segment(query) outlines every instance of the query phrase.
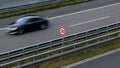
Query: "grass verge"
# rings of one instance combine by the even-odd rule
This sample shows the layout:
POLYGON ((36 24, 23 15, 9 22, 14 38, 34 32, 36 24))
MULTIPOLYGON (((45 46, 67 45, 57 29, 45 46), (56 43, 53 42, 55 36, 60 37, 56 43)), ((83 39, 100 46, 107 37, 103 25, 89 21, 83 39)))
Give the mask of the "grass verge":
POLYGON ((14 16, 25 14, 32 13, 40 11, 44 11, 45 10, 57 8, 69 5, 79 4, 80 3, 92 1, 93 0, 69 0, 67 1, 58 3, 52 4, 41 6, 34 7, 25 9, 18 10, 9 12, 3 13, 0 14, 0 18, 4 18, 14 16))
POLYGON ((91 48, 90 48, 84 51, 80 51, 67 56, 52 60, 52 62, 45 63, 41 65, 41 64, 36 66, 36 68, 60 68, 62 66, 76 62, 90 57, 103 53, 117 48, 120 48, 120 40, 119 39, 112 42, 101 45, 103 46, 99 46, 91 48))

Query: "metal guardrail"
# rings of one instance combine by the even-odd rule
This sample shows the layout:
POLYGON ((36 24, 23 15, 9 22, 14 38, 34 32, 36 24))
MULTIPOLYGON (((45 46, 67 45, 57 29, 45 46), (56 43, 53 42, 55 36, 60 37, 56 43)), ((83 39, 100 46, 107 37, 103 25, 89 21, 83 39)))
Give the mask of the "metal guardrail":
POLYGON ((13 3, 0 4, 0 13, 10 12, 11 11, 19 10, 27 8, 35 7, 36 6, 40 6, 44 5, 51 4, 59 2, 68 1, 66 0, 22 0, 24 1, 12 2, 13 3))
MULTIPOLYGON (((46 42, 37 44, 27 47, 23 48, 8 52, 9 53, 4 53, 0 55, 0 61, 8 60, 15 57, 24 55, 30 53, 40 50, 54 46, 58 46, 58 45, 62 44, 62 38, 58 38, 58 39, 51 40, 46 42)), ((117 32, 111 33, 107 35, 103 36, 102 36, 88 40, 78 43, 73 44, 68 46, 66 46, 52 50, 39 54, 32 56, 21 59, 14 61, 9 62, 4 64, 1 64, 0 67, 3 67, 7 65, 18 64, 19 66, 19 62, 20 62, 31 59, 35 60, 35 58, 39 56, 39 57, 45 55, 48 57, 46 59, 46 57, 40 60, 41 61, 42 61, 49 58, 49 59, 54 56, 50 56, 50 53, 57 51, 61 51, 61 53, 63 49, 67 48, 72 47, 76 48, 76 45, 84 43, 88 42, 87 43, 93 40, 98 40, 97 44, 100 43, 100 41, 99 39, 101 39, 105 37, 109 37, 116 34, 120 34, 120 31, 117 32)), ((119 29, 120 27, 120 23, 115 23, 117 24, 113 24, 106 26, 102 27, 87 31, 84 32, 71 35, 65 37, 64 40, 66 42, 68 42, 72 40, 75 40, 86 37, 96 34, 97 34, 108 31, 115 29, 119 29)), ((31 63, 34 63, 32 64, 36 63, 36 61, 31 63)), ((113 39, 111 38, 109 39, 107 40, 109 40, 113 39)), ((23 65, 23 66, 27 66, 25 65, 27 64, 23 65)), ((119 37, 118 35, 117 39, 119 37)), ((62 55, 64 53, 63 51, 62 55)), ((101 43, 102 42, 104 41, 101 41, 101 43)), ((30 62, 29 64, 31 64, 30 62)))

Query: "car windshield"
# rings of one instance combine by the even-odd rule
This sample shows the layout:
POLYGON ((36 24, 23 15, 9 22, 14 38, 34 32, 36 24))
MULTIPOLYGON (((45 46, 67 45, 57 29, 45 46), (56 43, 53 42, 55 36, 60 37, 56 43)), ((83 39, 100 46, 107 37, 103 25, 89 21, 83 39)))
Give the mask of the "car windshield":
POLYGON ((27 22, 28 18, 22 18, 18 19, 15 23, 16 24, 25 24, 23 23, 27 22))

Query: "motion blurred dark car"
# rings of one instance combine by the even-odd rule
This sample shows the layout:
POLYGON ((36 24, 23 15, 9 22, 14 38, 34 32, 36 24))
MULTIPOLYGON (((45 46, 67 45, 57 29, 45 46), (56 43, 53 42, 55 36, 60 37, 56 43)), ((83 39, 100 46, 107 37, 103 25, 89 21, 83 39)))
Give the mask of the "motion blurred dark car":
POLYGON ((25 16, 27 17, 23 17, 12 23, 8 26, 5 28, 6 32, 8 32, 10 34, 22 34, 26 32, 31 31, 38 29, 46 29, 47 28, 49 24, 48 20, 42 17, 38 16, 25 16))

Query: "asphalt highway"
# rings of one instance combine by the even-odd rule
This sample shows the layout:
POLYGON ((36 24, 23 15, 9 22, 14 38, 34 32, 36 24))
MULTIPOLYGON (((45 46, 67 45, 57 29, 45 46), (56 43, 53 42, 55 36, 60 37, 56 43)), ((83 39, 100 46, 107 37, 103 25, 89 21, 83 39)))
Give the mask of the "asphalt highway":
POLYGON ((109 55, 96 59, 82 64, 81 64, 70 68, 120 68, 120 50, 119 52, 113 53, 109 55))
MULTIPOLYGON (((70 35, 76 33, 81 32, 95 28, 96 28, 110 24, 119 22, 120 20, 120 13, 119 15, 120 9, 120 3, 117 3, 117 4, 101 7, 87 10, 76 12, 64 15, 53 17, 48 18, 50 22, 50 25, 48 29, 39 31, 35 31, 30 33, 27 33, 23 35, 17 36, 12 36, 5 33, 4 30, 1 29, 0 32, 0 53, 1 53, 12 50, 16 49, 30 45, 38 43, 43 42, 54 39, 61 37, 59 36, 59 32, 58 30, 59 26, 65 26, 67 30, 67 35, 70 35)), ((0 21, 5 22, 7 22, 15 20, 16 19, 7 19, 5 20, 5 19, 0 21)))
MULTIPOLYGON (((0 27, 3 27, 7 25, 11 22, 17 19, 18 18, 19 18, 26 15, 38 15, 46 17, 52 17, 66 14, 71 13, 78 12, 83 10, 90 9, 97 7, 103 6, 116 3, 120 2, 120 0, 92 0, 94 1, 79 4, 68 6, 58 8, 45 11, 38 12, 34 13, 26 14, 13 17, 6 18, 4 19, 0 19, 0 27)), ((0 5, 5 4, 18 2, 17 3, 19 2, 20 3, 23 1, 33 1, 31 0, 22 0, 18 1, 14 0, 0 0, 0 5)))

